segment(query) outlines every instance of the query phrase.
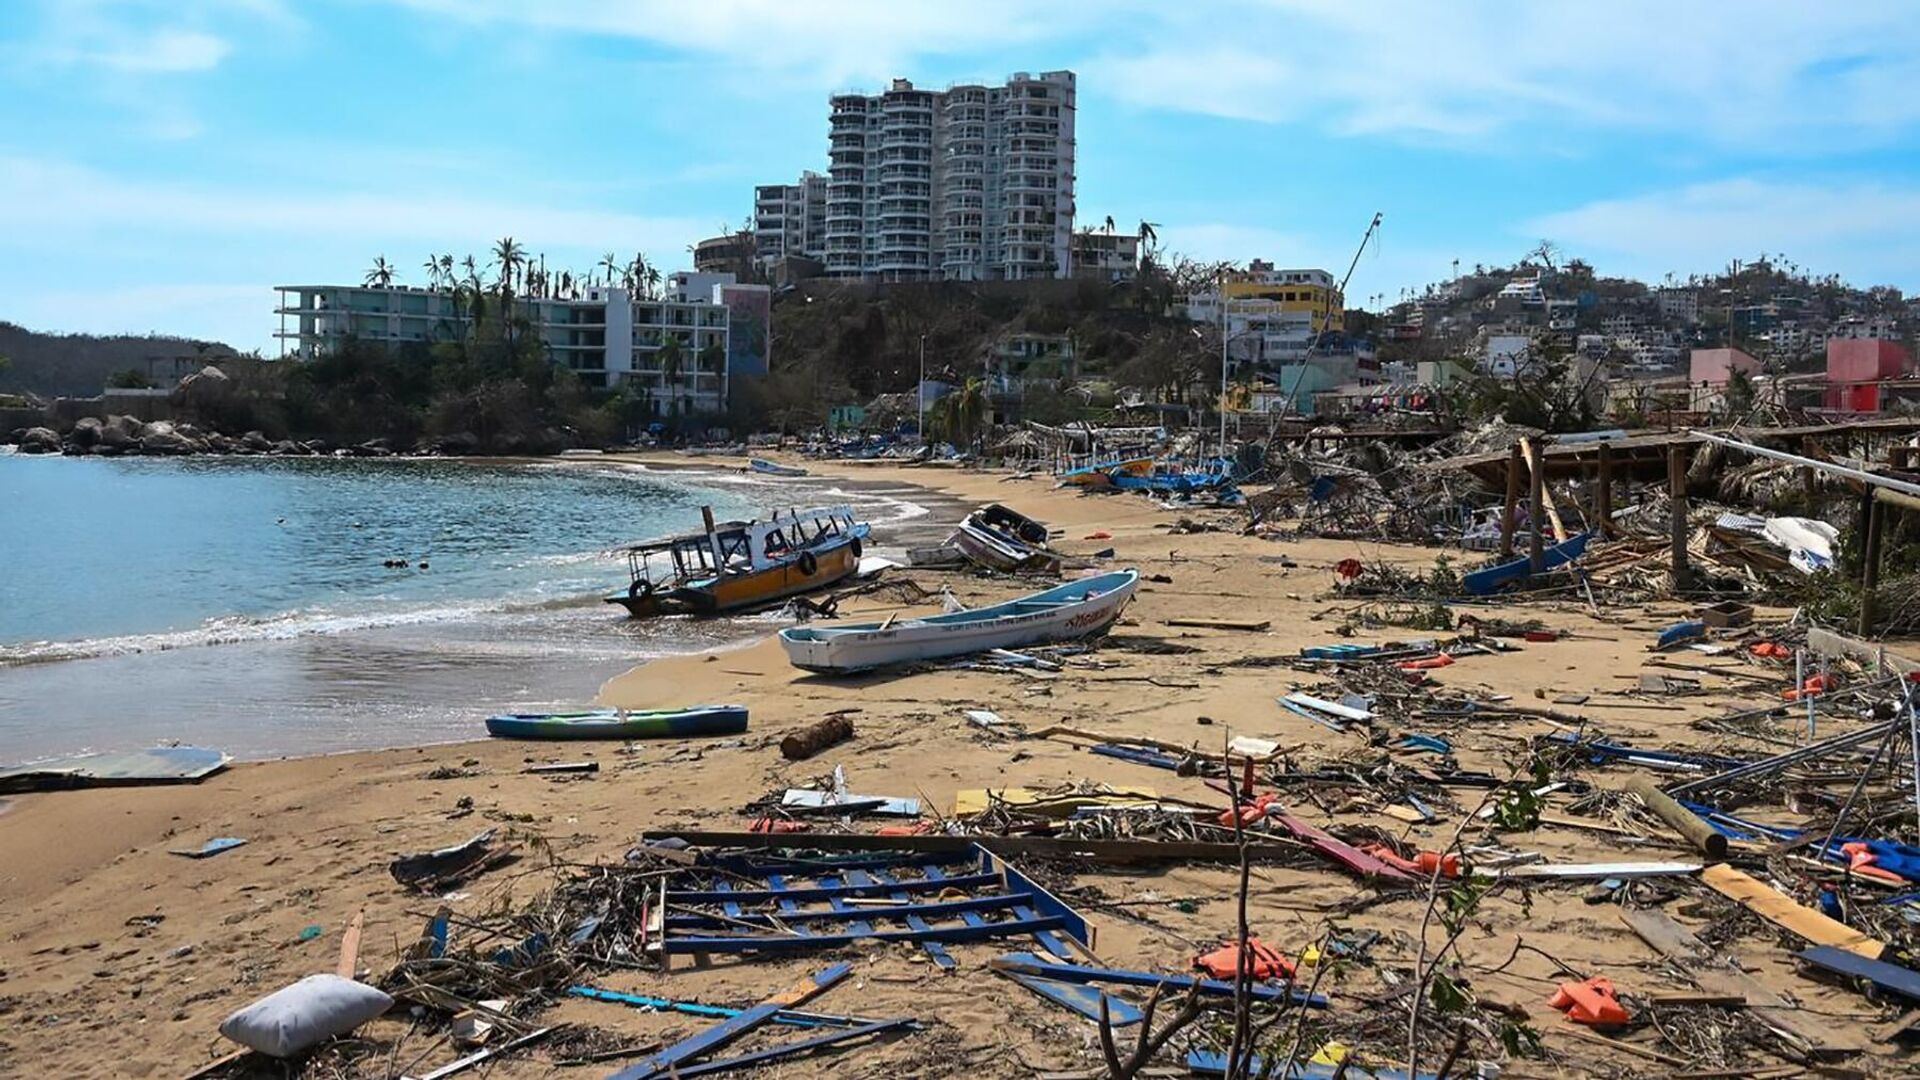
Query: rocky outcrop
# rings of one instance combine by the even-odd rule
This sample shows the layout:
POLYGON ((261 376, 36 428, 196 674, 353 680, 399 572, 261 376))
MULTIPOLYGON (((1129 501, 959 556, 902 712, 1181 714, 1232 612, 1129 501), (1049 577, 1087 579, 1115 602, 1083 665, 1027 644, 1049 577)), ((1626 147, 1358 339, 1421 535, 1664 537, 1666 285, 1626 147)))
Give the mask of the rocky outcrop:
POLYGON ((25 428, 18 441, 19 452, 26 454, 37 454, 60 453, 63 448, 62 440, 59 434, 50 428, 42 427, 25 428))
POLYGON ((118 454, 138 451, 145 426, 141 421, 126 415, 115 415, 109 417, 100 430, 95 452, 106 454, 118 454))
POLYGON ((140 440, 140 451, 146 454, 169 455, 193 454, 206 452, 207 448, 205 441, 191 425, 177 425, 165 420, 146 425, 140 440))
POLYGON ((265 436, 263 432, 255 430, 246 432, 237 442, 236 452, 260 454, 268 453, 274 451, 274 443, 265 436))
POLYGON ((99 444, 105 426, 103 421, 94 417, 82 417, 66 437, 65 452, 81 454, 92 453, 99 444))

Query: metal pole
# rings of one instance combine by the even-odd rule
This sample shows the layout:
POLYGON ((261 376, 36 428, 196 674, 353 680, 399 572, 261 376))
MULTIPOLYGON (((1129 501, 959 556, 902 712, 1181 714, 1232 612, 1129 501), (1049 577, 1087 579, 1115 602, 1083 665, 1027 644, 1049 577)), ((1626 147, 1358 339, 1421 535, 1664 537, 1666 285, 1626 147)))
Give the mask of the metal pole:
POLYGON ((1544 571, 1543 505, 1544 501, 1544 465, 1541 457, 1536 453, 1528 462, 1529 472, 1529 574, 1537 576, 1544 571))
POLYGON ((1687 512, 1685 448, 1677 443, 1669 446, 1669 494, 1671 513, 1671 570, 1675 592, 1685 591, 1689 584, 1688 548, 1688 516, 1687 512))
POLYGON ((923 446, 926 440, 924 425, 925 404, 924 399, 924 387, 926 372, 925 362, 926 358, 925 345, 927 336, 922 333, 919 337, 919 380, 916 385, 916 404, 917 410, 916 433, 923 446))
POLYGON ((1874 725, 1732 769, 1717 775, 1688 781, 1668 788, 1668 793, 1676 797, 1723 787, 1739 781, 1777 772, 1803 761, 1814 760, 1841 750, 1864 744, 1885 735, 1887 727, 1899 723, 1895 720, 1874 725))
POLYGON ((1520 471, 1522 460, 1522 452, 1517 442, 1511 447, 1506 470, 1506 487, 1501 520, 1500 551, 1502 558, 1511 558, 1514 550, 1514 539, 1517 528, 1517 506, 1519 497, 1520 471))
POLYGON ((1613 474, 1611 445, 1607 442, 1602 442, 1598 448, 1598 520, 1599 535, 1601 539, 1609 539, 1613 530, 1611 525, 1612 511, 1612 490, 1613 474))
POLYGON ((1869 472, 1754 445, 1693 429, 1689 435, 1734 449, 1847 478, 1872 486, 1920 497, 1920 485, 1877 475, 1869 472))
POLYGON ((1218 403, 1219 415, 1219 443, 1222 456, 1226 455, 1226 408, 1228 380, 1229 333, 1227 311, 1227 297, 1224 289, 1225 277, 1223 273, 1219 279, 1218 286, 1221 309, 1221 362, 1222 366, 1220 399, 1218 403))
POLYGON ((1887 510, 1877 498, 1866 501, 1866 534, 1862 558, 1861 596, 1858 632, 1863 639, 1871 637, 1876 614, 1875 592, 1878 587, 1883 534, 1887 510))

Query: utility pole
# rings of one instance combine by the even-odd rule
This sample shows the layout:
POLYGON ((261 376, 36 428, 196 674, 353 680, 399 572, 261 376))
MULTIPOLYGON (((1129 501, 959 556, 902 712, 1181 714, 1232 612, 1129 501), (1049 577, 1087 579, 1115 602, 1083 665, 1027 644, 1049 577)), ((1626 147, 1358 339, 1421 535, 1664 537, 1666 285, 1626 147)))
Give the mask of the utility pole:
POLYGON ((926 445, 926 435, 924 427, 925 404, 924 397, 924 386, 926 379, 926 336, 923 332, 919 337, 919 378, 915 389, 917 414, 916 432, 922 444, 926 445))
POLYGON ((1226 413, 1228 382, 1229 333, 1227 311, 1227 296, 1225 292, 1225 274, 1223 270, 1218 276, 1216 284, 1221 311, 1221 358, 1222 368, 1220 397, 1217 404, 1219 415, 1219 436, 1220 454, 1224 457, 1226 453, 1226 413))

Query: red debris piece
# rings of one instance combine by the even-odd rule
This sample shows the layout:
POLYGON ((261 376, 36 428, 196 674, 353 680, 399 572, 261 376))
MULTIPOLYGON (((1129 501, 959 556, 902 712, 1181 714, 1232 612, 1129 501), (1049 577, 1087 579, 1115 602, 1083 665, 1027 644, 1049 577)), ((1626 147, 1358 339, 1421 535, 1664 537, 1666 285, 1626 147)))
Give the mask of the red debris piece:
MULTIPOLYGON (((1295 973, 1295 965, 1282 954, 1256 937, 1248 937, 1245 947, 1250 960, 1252 978, 1263 980, 1270 979, 1292 978, 1295 973)), ((1206 972, 1215 979, 1232 980, 1238 977, 1241 961, 1241 945, 1229 943, 1195 958, 1194 967, 1206 972)))
POLYGON ((1552 1007, 1563 1012, 1572 1021, 1593 1026, 1618 1026, 1628 1024, 1630 1017, 1617 999, 1613 985, 1604 977, 1595 977, 1582 982, 1562 983, 1549 1002, 1552 1007))

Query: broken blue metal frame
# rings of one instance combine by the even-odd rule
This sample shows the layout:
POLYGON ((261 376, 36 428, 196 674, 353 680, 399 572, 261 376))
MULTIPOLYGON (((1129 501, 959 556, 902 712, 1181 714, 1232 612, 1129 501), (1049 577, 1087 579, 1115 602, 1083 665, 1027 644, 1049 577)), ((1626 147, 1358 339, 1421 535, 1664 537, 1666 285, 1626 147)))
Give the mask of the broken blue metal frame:
POLYGON ((1141 1022, 1144 1017, 1142 1011, 1125 1001, 1089 985, 1070 983, 1017 971, 1001 969, 998 973, 1035 993, 1096 1022, 1102 1019, 1101 1001, 1107 1003, 1107 1016, 1112 1026, 1123 1027, 1141 1022))
POLYGON ((676 1078, 689 1078, 758 1065, 874 1034, 912 1028, 916 1023, 908 1017, 870 1022, 857 1027, 834 1031, 774 1047, 760 1050, 734 1058, 676 1067, 669 1075, 676 1078))
POLYGON ((764 878, 765 888, 736 888, 724 880, 707 889, 667 892, 666 902, 675 906, 719 905, 721 915, 682 911, 666 917, 662 950, 669 955, 801 951, 842 946, 866 940, 915 942, 945 969, 956 966, 942 944, 1030 934, 1049 952, 1064 959, 1073 955, 1056 930, 1090 947, 1093 930, 1083 917, 1003 861, 975 845, 969 863, 950 854, 924 853, 836 860, 753 860, 730 856, 708 861, 708 865, 764 878), (1001 890, 987 895, 917 904, 909 902, 915 894, 996 887, 1001 890), (767 928, 767 934, 712 933, 674 935, 673 930, 737 928, 742 922, 767 928), (845 923, 843 932, 803 933, 793 927, 819 922, 845 923), (871 896, 898 901, 894 906, 864 907, 849 903, 850 898, 871 896), (791 885, 778 869, 816 878, 812 884, 791 885), (900 879, 888 871, 918 868, 920 879, 900 879), (749 912, 743 904, 776 905, 775 912, 749 912), (958 924, 936 925, 928 920, 957 915, 958 924), (875 922, 904 922, 906 928, 876 928, 875 922), (800 901, 826 901, 827 908, 803 908, 800 901), (986 913, 1002 912, 1012 918, 989 920, 986 913), (943 864, 970 871, 949 874, 943 864))
POLYGON ((840 963, 815 974, 806 982, 660 1051, 640 1062, 611 1076, 607 1080, 644 1080, 661 1075, 689 1075, 682 1066, 693 1059, 716 1051, 771 1020, 790 1005, 801 1003, 836 985, 852 972, 852 963, 840 963))
MULTIPOLYGON (((1272 1074, 1274 1080, 1330 1080, 1339 1075, 1358 1077, 1372 1077, 1378 1080, 1407 1080, 1408 1074, 1404 1070, 1352 1067, 1343 1072, 1339 1067, 1307 1062, 1294 1062, 1272 1074)), ((1186 1062, 1189 1072, 1200 1075, 1226 1075, 1228 1063, 1226 1055, 1200 1049, 1188 1051, 1186 1062)), ((1247 1064, 1246 1075, 1266 1076, 1266 1063, 1256 1056, 1247 1064)), ((1435 1074, 1421 1072, 1413 1080, 1435 1080, 1435 1074)))
MULTIPOLYGON (((1028 953, 1011 953, 992 962, 996 968, 1063 981, 1089 983, 1103 982, 1142 987, 1164 987, 1170 990, 1196 989, 1205 994, 1232 996, 1235 992, 1234 983, 1212 979, 1200 979, 1188 976, 1103 968, 1049 961, 1028 953)), ((1323 995, 1293 989, 1285 984, 1257 983, 1250 988, 1251 999, 1272 1002, 1291 1002, 1315 1008, 1328 1008, 1328 999, 1323 995)))
POLYGON ((1111 744, 1098 744, 1089 748, 1092 753, 1131 762, 1136 764, 1176 771, 1181 762, 1181 758, 1172 754, 1144 748, 1111 744))
POLYGON ((1850 978, 1866 980, 1880 989, 1920 1003, 1920 972, 1881 961, 1869 959, 1831 946, 1819 946, 1797 953, 1796 958, 1814 967, 1850 978))
MULTIPOLYGON (((743 1013, 745 1009, 683 1001, 655 996, 614 991, 592 986, 577 985, 567 988, 570 995, 592 1000, 713 1019, 729 1019, 743 1013)), ((796 1010, 784 1010, 772 1016, 771 1023, 800 1028, 848 1028, 874 1022, 870 1019, 796 1010)))
POLYGON ((1744 760, 1709 754, 1640 748, 1618 743, 1583 739, 1571 733, 1554 733, 1540 737, 1543 742, 1572 747, 1586 755, 1590 762, 1597 764, 1607 761, 1621 761, 1653 768, 1675 769, 1692 771, 1723 770, 1746 764, 1744 760))

